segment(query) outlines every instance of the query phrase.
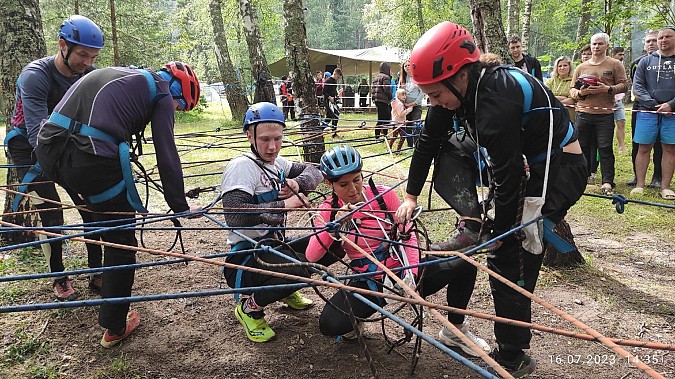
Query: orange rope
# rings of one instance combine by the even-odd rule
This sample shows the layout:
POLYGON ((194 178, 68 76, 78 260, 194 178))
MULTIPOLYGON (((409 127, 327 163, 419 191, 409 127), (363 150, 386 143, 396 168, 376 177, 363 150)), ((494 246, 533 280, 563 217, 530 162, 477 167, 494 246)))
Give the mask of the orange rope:
POLYGON ((550 304, 541 298, 529 292, 495 272, 484 266, 462 253, 458 252, 446 252, 457 256, 492 276, 512 289, 540 305, 546 309, 557 314, 597 339, 622 357, 634 362, 638 368, 639 368, 652 378, 665 379, 663 376, 619 346, 609 338, 606 337, 574 317, 550 304))

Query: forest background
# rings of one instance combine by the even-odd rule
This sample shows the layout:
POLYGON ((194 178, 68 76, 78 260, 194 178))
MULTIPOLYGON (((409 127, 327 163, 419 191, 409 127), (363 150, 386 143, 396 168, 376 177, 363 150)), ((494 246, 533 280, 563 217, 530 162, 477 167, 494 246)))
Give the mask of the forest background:
MULTIPOLYGON (((306 26, 307 46, 317 49, 354 49, 385 45, 410 49, 423 32, 442 20, 451 20, 472 29, 472 9, 499 7, 505 36, 521 35, 529 53, 539 58, 543 66, 560 55, 572 56, 579 46, 587 42, 591 34, 602 31, 611 35, 611 45, 628 48, 626 61, 641 54, 641 39, 646 29, 675 23, 670 1, 636 2, 625 0, 573 0, 561 2, 554 0, 509 0, 505 1, 445 0, 305 0, 301 2, 306 26)), ((65 18, 76 13, 87 16, 103 28, 107 45, 101 52, 96 66, 129 65, 157 67, 169 60, 182 60, 193 65, 204 83, 227 82, 220 75, 215 53, 212 6, 216 3, 220 5, 228 52, 238 77, 245 85, 253 82, 247 42, 245 18, 240 16, 241 3, 249 3, 257 17, 261 45, 267 62, 271 63, 283 57, 287 22, 284 16, 284 2, 277 0, 156 0, 152 1, 130 0, 121 1, 105 0, 44 0, 39 2, 44 39, 48 55, 56 51, 58 29, 65 18)), ((2 5, 0 14, 13 7, 2 5)), ((0 0, 1 4, 18 0, 0 0)), ((12 54, 12 50, 1 53, 12 54)))

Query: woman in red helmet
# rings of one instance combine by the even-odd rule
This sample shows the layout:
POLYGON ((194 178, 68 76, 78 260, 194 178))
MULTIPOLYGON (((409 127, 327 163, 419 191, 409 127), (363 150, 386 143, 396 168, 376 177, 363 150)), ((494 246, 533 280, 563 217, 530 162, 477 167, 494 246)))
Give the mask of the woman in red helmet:
MULTIPOLYGON (((150 122, 155 151, 165 199, 173 212, 187 214, 192 210, 185 199, 182 170, 173 135, 175 110, 189 111, 195 107, 200 95, 198 79, 190 66, 180 62, 170 62, 157 72, 139 69, 116 67, 95 70, 73 85, 57 105, 38 133, 37 158, 46 175, 64 187, 83 197, 89 209, 95 211, 93 219, 106 227, 134 223, 133 211, 146 212, 135 188, 129 161, 130 144, 133 136, 139 136, 150 122), (104 214, 100 212, 122 212, 123 214, 104 214)), ((128 336, 140 324, 140 315, 135 311, 129 312, 129 304, 105 303, 100 307, 99 322, 106 330, 100 343, 105 347, 112 347, 128 336)), ((107 270, 102 273, 102 298, 129 297, 134 280, 134 269, 107 270)), ((135 251, 106 246, 104 252, 104 267, 135 263, 135 251)), ((134 228, 103 232, 103 241, 129 246, 137 246, 134 228)))
MULTIPOLYGON (((586 180, 585 161, 576 137, 576 133, 562 104, 536 79, 515 69, 481 62, 478 48, 465 28, 450 22, 442 22, 426 32, 415 45, 410 59, 412 78, 429 97, 431 104, 418 144, 413 155, 405 198, 396 215, 400 222, 410 219, 433 159, 444 155, 450 157, 436 161, 448 163, 435 168, 435 185, 453 207, 459 201, 458 214, 480 220, 480 213, 466 213, 479 211, 475 183, 478 172, 477 165, 465 157, 477 151, 461 151, 469 145, 485 147, 489 156, 495 192, 494 198, 495 210, 493 234, 500 235, 521 224, 523 216, 518 214, 519 203, 529 199, 540 199, 541 212, 557 224, 582 194, 586 180), (473 140, 474 144, 466 144, 465 140, 473 140), (465 139, 458 142, 457 135, 465 139)), ((536 231, 522 243, 510 234, 495 245, 495 252, 488 256, 488 267, 530 292, 534 290, 543 256, 543 242, 536 240, 536 231)), ((536 363, 522 350, 529 348, 531 335, 529 329, 496 323, 494 328, 498 347, 491 355, 516 376, 533 372, 536 363)), ((497 280, 490 278, 497 316, 529 322, 531 317, 531 301, 497 280)))

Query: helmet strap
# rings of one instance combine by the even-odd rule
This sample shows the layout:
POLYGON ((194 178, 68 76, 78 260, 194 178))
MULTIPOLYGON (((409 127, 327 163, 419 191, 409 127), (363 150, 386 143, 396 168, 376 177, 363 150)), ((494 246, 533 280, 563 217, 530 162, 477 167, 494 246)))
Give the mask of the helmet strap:
POLYGON ((74 44, 64 40, 66 43, 67 49, 67 53, 64 55, 63 51, 59 49, 59 51, 61 55, 62 60, 65 66, 70 70, 73 75, 79 75, 77 72, 72 69, 68 62, 68 60, 72 52, 72 48, 74 47, 74 44))
POLYGON ((460 94, 460 93, 455 86, 451 83, 449 79, 447 79, 442 82, 453 94, 460 102, 463 105, 465 101, 465 97, 460 94))
POLYGON ((251 151, 252 151, 257 158, 264 162, 269 163, 264 160, 259 153, 257 147, 257 124, 256 124, 249 126, 249 130, 251 130, 252 128, 253 142, 250 146, 251 151))

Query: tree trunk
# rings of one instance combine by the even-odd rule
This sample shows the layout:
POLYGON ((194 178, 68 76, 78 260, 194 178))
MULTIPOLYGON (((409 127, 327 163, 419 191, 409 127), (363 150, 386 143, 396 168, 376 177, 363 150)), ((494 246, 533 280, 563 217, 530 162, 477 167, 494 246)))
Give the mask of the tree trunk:
POLYGON ((519 26, 520 26, 519 20, 520 12, 520 0, 508 0, 507 8, 508 18, 508 22, 506 34, 508 39, 512 36, 520 34, 519 26))
MULTIPOLYGON (((622 36, 625 38, 626 44, 624 52, 624 61, 622 62, 627 73, 630 79, 630 65, 633 60, 632 55, 632 32, 633 24, 630 19, 624 21, 622 25, 622 36)), ((624 97, 624 104, 629 103, 631 98, 630 93, 624 97)))
POLYGON ((215 55, 218 66, 221 79, 224 84, 226 95, 231 112, 233 120, 243 120, 249 104, 247 97, 246 99, 244 88, 241 83, 237 78, 230 56, 224 28, 222 15, 221 0, 211 0, 209 6, 214 38, 215 55))
POLYGON ((584 45, 584 40, 588 31, 588 25, 590 20, 591 14, 590 12, 591 2, 590 0, 582 0, 580 10, 581 11, 579 20, 577 28, 576 37, 577 49, 575 49, 573 56, 573 60, 580 60, 580 47, 584 45))
POLYGON ((474 41, 481 52, 486 52, 486 43, 484 33, 484 22, 482 12, 477 0, 470 0, 471 15, 473 31, 474 41))
POLYGON ((109 0, 110 7, 111 23, 112 42, 113 48, 113 62, 114 66, 119 66, 120 64, 119 46, 118 39, 116 23, 116 16, 114 0, 109 0))
MULTIPOLYGON (((551 245, 548 245, 546 249, 543 264, 549 267, 572 267, 584 264, 585 260, 578 250, 563 254, 554 249, 551 245)), ((559 223, 557 224, 554 230, 559 236, 576 248, 576 245, 574 241, 574 236, 571 231, 569 224, 564 219, 559 223)))
MULTIPOLYGON (((46 48, 43 33, 39 4, 39 0, 0 0, 0 94, 6 132, 12 128, 10 123, 14 108, 17 78, 24 66, 33 60, 46 55, 46 48)), ((5 202, 3 220, 19 225, 36 225, 37 219, 34 212, 26 215, 11 215, 11 205, 15 197, 8 192, 5 197, 5 202)), ((13 233, 2 235, 6 242, 12 244, 34 239, 33 235, 29 233, 13 233)), ((20 182, 15 169, 9 169, 7 175, 7 184, 20 182)), ((8 165, 11 165, 11 160, 8 156, 8 165)))
POLYGON ((276 104, 276 99, 273 85, 261 42, 261 36, 255 7, 250 0, 238 0, 238 4, 249 52, 249 58, 251 69, 251 75, 255 83, 255 89, 253 102, 270 102, 276 104))
POLYGON ((525 0, 524 7, 523 21, 522 32, 522 50, 526 52, 529 45, 531 18, 531 13, 533 4, 531 0, 525 0))
POLYGON ((471 11, 474 28, 474 34, 477 43, 481 51, 493 53, 499 55, 504 63, 512 62, 508 49, 507 39, 505 35, 501 18, 501 10, 499 0, 471 0, 471 11), (482 42, 477 42, 480 37, 482 42))
POLYGON ((417 21, 419 32, 419 36, 421 37, 424 33, 426 30, 424 23, 423 13, 422 2, 421 0, 416 0, 417 12, 417 21))
POLYGON ((319 120, 319 108, 316 96, 316 91, 313 73, 309 65, 309 55, 307 45, 306 28, 302 0, 284 0, 284 16, 286 21, 285 40, 285 48, 288 72, 293 74, 293 93, 296 102, 301 108, 301 114, 309 115, 309 119, 302 122, 301 127, 303 139, 303 160, 318 163, 325 150, 323 135, 319 120))

